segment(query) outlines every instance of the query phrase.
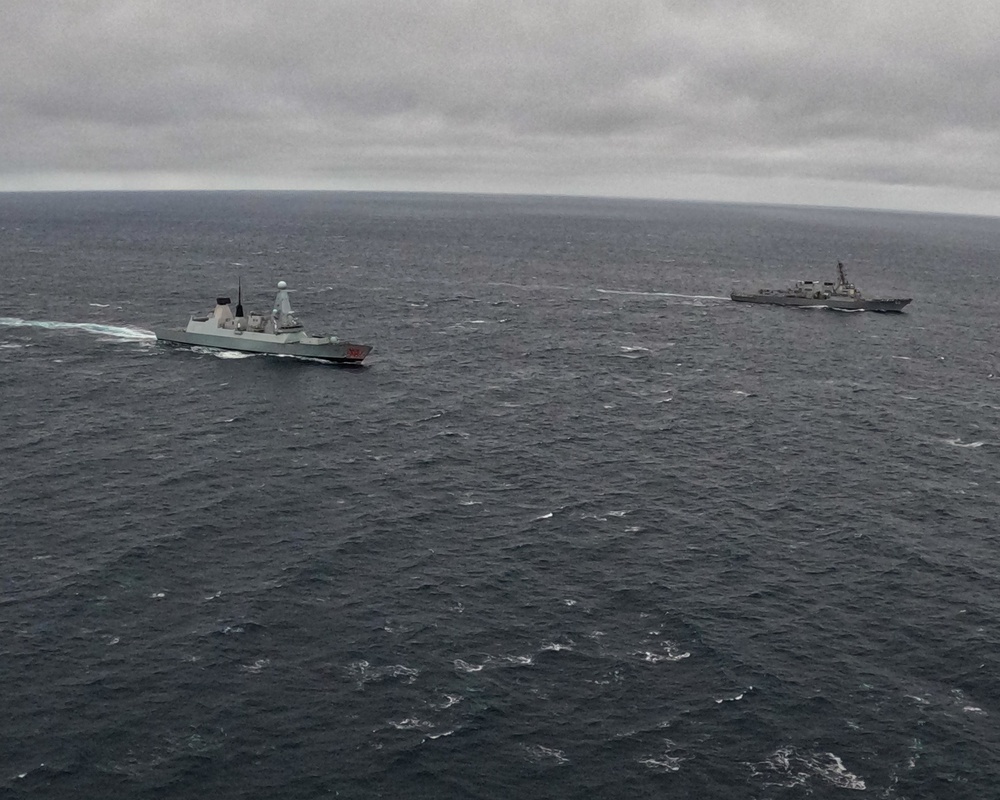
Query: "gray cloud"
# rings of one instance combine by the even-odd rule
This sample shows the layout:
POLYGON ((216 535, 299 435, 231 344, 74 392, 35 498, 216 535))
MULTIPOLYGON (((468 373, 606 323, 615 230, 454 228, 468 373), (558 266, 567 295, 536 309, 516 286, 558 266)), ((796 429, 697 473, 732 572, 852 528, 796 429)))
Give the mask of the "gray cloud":
POLYGON ((959 0, 946 4, 924 0, 838 0, 814 5, 784 0, 626 0, 613 4, 587 0, 554 4, 468 0, 282 0, 78 0, 0 0, 0 188, 150 181, 150 185, 267 185, 529 191, 701 196, 699 182, 723 199, 738 199, 754 183, 795 203, 825 183, 830 197, 864 204, 864 186, 876 204, 890 204, 894 187, 902 205, 941 205, 1000 214, 1000 149, 999 6, 991 0, 959 0))

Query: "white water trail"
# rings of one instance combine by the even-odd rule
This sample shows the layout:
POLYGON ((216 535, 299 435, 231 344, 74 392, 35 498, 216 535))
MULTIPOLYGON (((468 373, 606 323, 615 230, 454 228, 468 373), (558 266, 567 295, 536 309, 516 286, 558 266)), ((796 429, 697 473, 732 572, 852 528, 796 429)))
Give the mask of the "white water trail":
POLYGON ((686 299, 707 300, 723 300, 727 301, 731 299, 727 297, 704 295, 693 295, 663 292, 648 292, 597 288, 596 291, 600 293, 610 294, 629 295, 649 297, 673 297, 686 299))
POLYGON ((155 332, 148 330, 128 327, 107 325, 94 323, 85 323, 39 320, 26 320, 18 318, 10 318, 2 317, 0 321, 0 326, 11 327, 29 327, 54 330, 62 330, 81 331, 97 335, 108 336, 126 340, 150 340, 156 338, 155 332))

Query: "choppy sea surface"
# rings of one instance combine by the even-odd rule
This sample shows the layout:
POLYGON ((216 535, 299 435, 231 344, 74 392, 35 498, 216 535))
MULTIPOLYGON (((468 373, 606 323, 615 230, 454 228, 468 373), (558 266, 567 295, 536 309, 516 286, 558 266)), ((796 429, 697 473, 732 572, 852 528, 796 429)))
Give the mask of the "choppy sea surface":
POLYGON ((569 199, 353 194, 0 194, 0 543, 0 798, 987 798, 1000 796, 1000 425, 1000 222, 994 219, 823 209, 569 199), (365 368, 158 345, 152 330, 180 326, 242 283, 245 305, 269 310, 277 279, 287 280, 306 329, 375 345, 365 368), (915 298, 902 315, 737 305, 729 291, 831 277, 838 259, 867 294, 915 298))

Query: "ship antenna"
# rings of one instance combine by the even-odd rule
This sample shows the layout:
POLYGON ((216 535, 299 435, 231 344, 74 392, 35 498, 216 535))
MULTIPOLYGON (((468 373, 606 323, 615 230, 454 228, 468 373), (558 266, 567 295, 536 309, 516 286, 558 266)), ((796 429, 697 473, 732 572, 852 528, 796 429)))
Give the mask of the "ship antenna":
POLYGON ((242 318, 244 315, 242 304, 241 280, 241 276, 238 275, 238 301, 236 311, 236 318, 242 318))

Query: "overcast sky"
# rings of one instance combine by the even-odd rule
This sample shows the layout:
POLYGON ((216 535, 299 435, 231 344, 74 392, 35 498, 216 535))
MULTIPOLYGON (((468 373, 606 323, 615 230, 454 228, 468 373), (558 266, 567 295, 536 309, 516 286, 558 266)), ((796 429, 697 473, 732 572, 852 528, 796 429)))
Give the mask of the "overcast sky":
POLYGON ((352 0, 0 0, 0 190, 71 188, 308 188, 543 193, 802 203, 1000 214, 1000 0, 352 0))

